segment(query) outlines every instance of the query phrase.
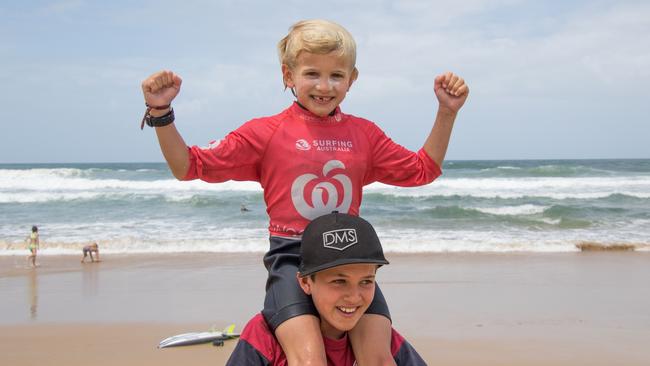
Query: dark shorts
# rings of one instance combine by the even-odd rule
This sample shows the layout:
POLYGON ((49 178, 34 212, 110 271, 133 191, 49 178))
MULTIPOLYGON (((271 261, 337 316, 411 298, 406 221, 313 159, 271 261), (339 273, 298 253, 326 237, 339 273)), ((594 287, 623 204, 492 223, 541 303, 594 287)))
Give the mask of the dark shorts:
MULTIPOLYGON (((283 322, 295 316, 310 314, 318 317, 318 313, 309 295, 305 294, 298 284, 296 277, 300 260, 300 239, 277 237, 273 235, 270 239, 270 249, 264 256, 264 264, 268 272, 268 277, 266 285, 266 296, 262 313, 270 327, 274 330, 283 322)), ((373 301, 365 314, 376 314, 383 315, 390 319, 390 313, 385 298, 377 284, 373 301)))

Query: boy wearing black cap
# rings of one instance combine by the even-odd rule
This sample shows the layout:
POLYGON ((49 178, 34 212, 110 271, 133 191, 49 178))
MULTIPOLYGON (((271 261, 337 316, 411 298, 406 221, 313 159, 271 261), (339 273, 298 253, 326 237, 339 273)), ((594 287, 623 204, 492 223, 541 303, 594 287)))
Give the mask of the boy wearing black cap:
MULTIPOLYGON (((363 218, 335 212, 315 219, 306 227, 302 240, 300 265, 297 279, 302 290, 311 297, 320 317, 320 326, 324 341, 328 365, 356 366, 355 357, 346 332, 353 329, 372 302, 375 291, 375 276, 377 268, 389 262, 385 259, 380 242, 373 227, 363 218)), ((286 365, 286 359, 283 350, 262 316, 258 313, 245 327, 227 365, 286 365)), ((391 352, 397 365, 427 365, 411 345, 396 331, 392 329, 391 352)))

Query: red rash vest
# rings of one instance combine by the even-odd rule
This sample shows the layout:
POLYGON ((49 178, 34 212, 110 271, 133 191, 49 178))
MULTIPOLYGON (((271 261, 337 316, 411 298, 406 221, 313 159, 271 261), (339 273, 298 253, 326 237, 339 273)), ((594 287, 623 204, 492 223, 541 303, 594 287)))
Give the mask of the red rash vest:
MULTIPOLYGON (((267 325, 262 315, 258 314, 248 322, 225 366, 283 366, 287 365, 286 357, 281 346, 267 325)), ((343 338, 336 340, 323 337, 328 366, 353 366, 357 365, 351 345, 346 334, 343 338)), ((426 366, 426 363, 408 341, 401 336, 396 330, 392 329, 391 338, 391 353, 397 365, 420 366, 426 366)))
POLYGON ((416 154, 394 142, 374 123, 364 119, 343 113, 337 108, 331 116, 319 117, 304 109, 295 103, 275 116, 253 119, 229 134, 217 144, 213 144, 208 148, 190 147, 190 167, 184 180, 200 179, 209 182, 223 182, 228 180, 261 182, 270 222, 269 229, 271 235, 286 236, 299 236, 312 219, 335 210, 344 213, 359 215, 363 186, 376 182, 405 187, 425 185, 431 182, 441 174, 440 168, 422 148, 416 154))

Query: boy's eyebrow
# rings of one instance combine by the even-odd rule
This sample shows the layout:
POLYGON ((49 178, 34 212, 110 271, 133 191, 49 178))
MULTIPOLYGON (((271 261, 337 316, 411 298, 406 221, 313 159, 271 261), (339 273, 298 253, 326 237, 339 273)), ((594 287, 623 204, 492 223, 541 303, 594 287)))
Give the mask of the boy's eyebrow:
MULTIPOLYGON (((321 72, 320 68, 312 66, 306 66, 303 72, 317 71, 321 72)), ((348 73, 349 71, 345 68, 339 68, 332 70, 333 73, 337 73, 335 72, 342 73, 348 73)))
MULTIPOLYGON (((346 278, 351 277, 345 273, 338 273, 333 276, 341 277, 345 277, 346 278)), ((374 278, 377 276, 374 274, 370 274, 372 275, 363 276, 362 278, 366 279, 370 278, 374 278)))

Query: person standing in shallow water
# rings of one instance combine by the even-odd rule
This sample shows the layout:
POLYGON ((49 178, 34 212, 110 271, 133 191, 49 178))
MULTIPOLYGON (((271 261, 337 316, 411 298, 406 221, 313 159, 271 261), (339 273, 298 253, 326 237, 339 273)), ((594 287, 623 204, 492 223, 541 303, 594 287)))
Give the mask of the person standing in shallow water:
POLYGON ((27 260, 31 267, 36 267, 36 258, 40 243, 39 242, 39 237, 38 230, 37 226, 32 226, 31 233, 27 238, 28 244, 28 248, 30 252, 27 258, 27 260))

